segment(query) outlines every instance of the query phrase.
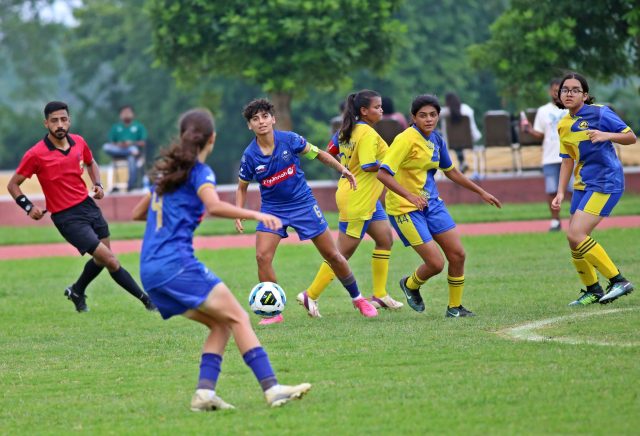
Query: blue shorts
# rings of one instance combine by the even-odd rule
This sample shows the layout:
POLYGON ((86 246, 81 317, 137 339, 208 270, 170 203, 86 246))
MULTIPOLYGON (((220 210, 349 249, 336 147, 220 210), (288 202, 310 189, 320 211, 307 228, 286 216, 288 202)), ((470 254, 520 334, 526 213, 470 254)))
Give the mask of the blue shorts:
MULTIPOLYGON (((546 164, 542 167, 544 179, 545 187, 545 193, 550 194, 556 194, 558 191, 559 182, 559 178, 561 163, 556 163, 552 164, 546 164)), ((567 188, 567 192, 573 192, 573 186, 574 178, 572 174, 568 183, 567 188)))
POLYGON ((205 267, 202 263, 197 263, 189 266, 183 270, 166 283, 159 287, 148 289, 147 291, 152 301, 157 307, 163 319, 167 319, 173 316, 182 314, 188 310, 198 308, 206 299, 214 287, 223 281, 205 267))
POLYGON ((376 204, 376 209, 372 215, 371 219, 367 220, 349 221, 350 222, 342 221, 339 222, 339 231, 347 235, 355 238, 362 239, 372 221, 386 221, 388 218, 386 213, 379 200, 376 204))
POLYGON ((283 224, 283 228, 276 230, 269 229, 260 222, 256 227, 256 231, 279 234, 282 238, 288 238, 287 228, 292 227, 298 234, 300 240, 312 239, 321 234, 328 228, 327 222, 315 199, 294 207, 289 207, 276 210, 266 207, 262 208, 261 212, 270 214, 280 218, 283 224))
POLYGON ((442 200, 438 200, 422 211, 417 210, 406 214, 394 216, 390 214, 389 218, 393 227, 405 246, 418 246, 428 242, 433 239, 432 235, 436 235, 457 227, 442 200))
POLYGON ((572 215, 578 210, 583 211, 592 215, 606 217, 610 215, 613 209, 620 199, 623 193, 612 193, 608 194, 592 191, 576 190, 573 194, 570 211, 572 215))

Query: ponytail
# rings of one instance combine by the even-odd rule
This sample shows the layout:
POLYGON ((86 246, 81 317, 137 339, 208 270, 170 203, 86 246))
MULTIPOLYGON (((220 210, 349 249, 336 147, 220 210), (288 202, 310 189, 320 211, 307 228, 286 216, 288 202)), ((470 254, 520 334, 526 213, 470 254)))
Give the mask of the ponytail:
POLYGON ((162 150, 160 158, 156 161, 150 173, 151 179, 156 185, 156 192, 161 195, 175 190, 186 181, 191 170, 195 166, 199 153, 207 144, 215 130, 214 119, 210 112, 205 109, 193 109, 182 115, 179 122, 180 132, 180 138, 167 149, 162 150))
POLYGON ((369 108, 371 101, 374 97, 380 97, 380 94, 371 90, 364 89, 356 93, 349 94, 346 101, 346 106, 343 115, 342 124, 340 129, 339 142, 346 143, 350 141, 351 135, 360 116, 360 112, 361 108, 369 108))

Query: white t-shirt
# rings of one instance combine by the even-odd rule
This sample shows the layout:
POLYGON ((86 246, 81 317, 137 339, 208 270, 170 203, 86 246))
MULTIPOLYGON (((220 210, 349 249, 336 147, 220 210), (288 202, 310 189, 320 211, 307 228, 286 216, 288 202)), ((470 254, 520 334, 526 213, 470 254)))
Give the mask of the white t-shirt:
POLYGON ((557 127, 559 120, 567 114, 567 110, 558 108, 554 103, 550 102, 545 105, 540 107, 537 111, 533 127, 534 130, 545 135, 542 144, 542 165, 561 163, 562 159, 559 155, 559 151, 560 145, 557 127))
MULTIPOLYGON (((470 118, 470 122, 472 137, 474 143, 478 142, 482 136, 476 124, 474 116, 474 112, 472 108, 466 104, 462 103, 460 108, 460 112, 462 116, 466 116, 470 118)), ((446 139, 448 145, 448 138, 446 128, 446 124, 445 117, 450 114, 450 109, 446 106, 442 108, 440 115, 441 128, 443 135, 446 139)))

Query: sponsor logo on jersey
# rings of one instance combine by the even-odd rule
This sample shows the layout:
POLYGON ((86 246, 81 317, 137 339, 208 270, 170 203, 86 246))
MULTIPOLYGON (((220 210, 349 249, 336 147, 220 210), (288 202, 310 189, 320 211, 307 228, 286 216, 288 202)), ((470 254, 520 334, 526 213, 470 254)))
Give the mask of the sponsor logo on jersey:
POLYGON ((288 167, 273 175, 264 179, 260 182, 263 186, 267 187, 271 187, 288 179, 292 177, 296 174, 296 167, 294 163, 288 167))
POLYGON ((257 174, 259 174, 265 172, 267 169, 266 165, 260 165, 255 168, 256 175, 257 174))

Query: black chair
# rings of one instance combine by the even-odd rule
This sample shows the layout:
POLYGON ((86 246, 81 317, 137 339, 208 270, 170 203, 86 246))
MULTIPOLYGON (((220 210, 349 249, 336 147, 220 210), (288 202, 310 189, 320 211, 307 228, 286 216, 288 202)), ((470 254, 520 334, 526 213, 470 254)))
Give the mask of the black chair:
MULTIPOLYGON (((484 116, 485 142, 485 147, 509 147, 512 151, 512 155, 513 169, 518 173, 522 172, 521 161, 518 155, 519 151, 519 144, 513 142, 512 138, 510 114, 506 111, 502 110, 493 110, 486 112, 484 116)), ((486 151, 482 153, 482 166, 486 167, 486 151)))
POLYGON ((396 136, 404 130, 401 124, 397 120, 391 119, 382 119, 373 127, 378 133, 385 141, 389 145, 391 145, 396 136))

